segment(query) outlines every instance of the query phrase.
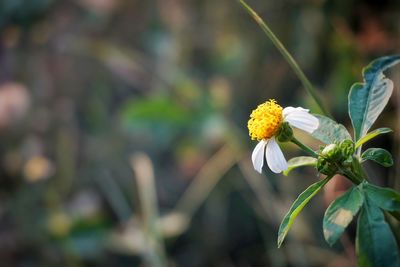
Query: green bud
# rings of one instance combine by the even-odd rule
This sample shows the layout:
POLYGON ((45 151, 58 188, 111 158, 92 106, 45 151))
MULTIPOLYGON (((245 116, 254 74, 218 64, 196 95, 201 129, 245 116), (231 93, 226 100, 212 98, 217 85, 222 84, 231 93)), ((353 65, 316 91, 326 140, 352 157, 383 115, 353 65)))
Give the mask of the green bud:
POLYGON ((340 147, 336 144, 329 144, 322 150, 321 155, 321 156, 325 158, 330 162, 336 162, 341 160, 342 159, 342 155, 340 147))
POLYGON ((334 174, 338 170, 338 166, 349 167, 352 165, 353 158, 352 157, 355 151, 354 143, 350 140, 344 140, 339 143, 330 144, 320 149, 320 153, 317 162, 317 168, 319 172, 328 175, 334 174))
POLYGON ((355 146, 353 142, 351 140, 345 139, 347 140, 343 140, 339 145, 341 152, 345 159, 349 158, 350 157, 354 154, 355 150, 355 146))
POLYGON ((351 167, 353 163, 353 159, 351 156, 349 157, 342 162, 342 165, 345 167, 351 167))
POLYGON ((318 172, 326 175, 330 175, 334 174, 337 170, 337 168, 335 164, 333 164, 330 162, 325 158, 320 156, 317 160, 317 165, 316 165, 318 172))
POLYGON ((283 122, 280 127, 276 136, 278 141, 281 142, 287 142, 291 140, 292 140, 293 136, 293 131, 288 122, 283 122))

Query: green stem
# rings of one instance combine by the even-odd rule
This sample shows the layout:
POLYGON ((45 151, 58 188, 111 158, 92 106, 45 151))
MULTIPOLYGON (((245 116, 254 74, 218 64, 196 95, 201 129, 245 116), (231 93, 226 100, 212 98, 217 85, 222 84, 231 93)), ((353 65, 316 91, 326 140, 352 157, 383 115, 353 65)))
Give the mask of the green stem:
POLYGON ((258 14, 243 0, 239 0, 240 3, 253 18, 272 42, 282 55, 291 67, 294 72, 300 80, 307 91, 311 96, 314 100, 323 114, 327 116, 332 117, 330 113, 324 106, 322 101, 317 92, 313 86, 299 66, 298 64, 285 47, 275 35, 272 31, 258 14))
POLYGON ((293 136, 291 140, 291 142, 297 145, 298 146, 303 150, 309 154, 314 157, 318 157, 318 154, 316 152, 306 145, 302 143, 293 136))
POLYGON ((358 185, 362 182, 362 177, 361 179, 352 172, 348 170, 344 169, 340 169, 341 174, 345 176, 355 184, 358 185))

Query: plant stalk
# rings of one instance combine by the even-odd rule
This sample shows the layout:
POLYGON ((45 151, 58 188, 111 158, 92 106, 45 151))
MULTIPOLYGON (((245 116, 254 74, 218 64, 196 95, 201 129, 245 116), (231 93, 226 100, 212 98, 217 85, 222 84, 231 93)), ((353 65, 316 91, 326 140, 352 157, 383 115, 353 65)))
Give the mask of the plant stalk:
POLYGON ((253 18, 258 24, 267 36, 272 42, 282 55, 291 67, 294 72, 300 80, 307 91, 314 100, 317 105, 323 114, 327 116, 332 117, 330 113, 325 107, 320 97, 315 89, 298 64, 292 56, 285 47, 275 35, 269 27, 257 13, 243 0, 239 0, 240 3, 253 18))
POLYGON ((306 145, 302 143, 297 139, 293 136, 291 140, 291 142, 295 144, 301 148, 302 150, 306 152, 310 155, 317 158, 318 156, 318 154, 316 152, 306 145))
POLYGON ((341 174, 345 176, 355 184, 358 185, 362 182, 362 179, 361 179, 356 175, 352 172, 348 170, 344 169, 340 169, 341 174))

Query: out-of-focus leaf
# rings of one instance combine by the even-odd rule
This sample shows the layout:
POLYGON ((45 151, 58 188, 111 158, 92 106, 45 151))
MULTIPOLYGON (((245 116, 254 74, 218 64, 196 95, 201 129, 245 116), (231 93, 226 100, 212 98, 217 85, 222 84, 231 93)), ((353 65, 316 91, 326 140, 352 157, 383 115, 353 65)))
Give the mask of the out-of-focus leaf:
POLYGON ((331 203, 325 213, 323 221, 323 229, 325 240, 332 246, 342 234, 348 225, 353 219, 353 218, 357 213, 362 205, 363 201, 363 195, 357 187, 353 187, 341 196, 331 203))
POLYGON ((356 248, 359 267, 395 267, 400 266, 399 248, 398 247, 396 241, 390 228, 385 219, 383 212, 366 197, 358 220, 356 243, 356 248))
POLYGON ((288 213, 285 216, 280 225, 278 233, 278 246, 279 248, 282 244, 296 217, 310 200, 320 191, 331 178, 331 176, 329 176, 324 179, 318 182, 313 184, 307 188, 304 192, 302 192, 294 202, 288 213))
POLYGON ((317 159, 312 157, 302 156, 301 157, 297 157, 293 158, 288 161, 288 169, 283 172, 284 175, 286 176, 293 170, 299 167, 304 166, 315 166, 317 159))
POLYGON ((367 134, 363 137, 358 140, 355 145, 355 148, 357 148, 364 144, 365 143, 379 135, 391 132, 393 131, 389 128, 379 128, 367 134))
POLYGON ((164 98, 158 97, 158 98, 135 100, 128 100, 122 108, 120 114, 120 119, 123 127, 134 132, 138 130, 143 131, 149 131, 158 135, 162 135, 166 138, 172 134, 178 131, 192 122, 192 115, 187 109, 176 103, 168 98, 164 98))
POLYGON ((341 141, 347 139, 352 140, 351 136, 348 132, 346 128, 342 125, 325 116, 314 114, 319 120, 319 126, 317 130, 315 130, 312 134, 313 137, 321 141, 326 144, 330 144, 341 141))
POLYGON ((392 156, 390 152, 384 149, 380 148, 369 148, 361 156, 363 161, 366 160, 371 160, 385 167, 389 167, 393 165, 393 160, 392 156))
POLYGON ((392 189, 388 188, 384 188, 367 183, 363 183, 363 189, 366 193, 370 200, 376 205, 385 210, 390 211, 400 211, 400 193, 392 189))
POLYGON ((181 105, 169 97, 162 97, 161 96, 148 99, 136 99, 128 100, 122 107, 119 114, 119 122, 123 129, 135 136, 140 136, 145 144, 146 140, 151 140, 156 146, 161 147, 168 146, 174 137, 191 127, 196 127, 201 119, 202 119, 200 115, 196 117, 197 113, 190 109, 181 105))
POLYGON ((186 109, 170 100, 165 98, 153 98, 151 99, 147 99, 128 101, 122 110, 122 119, 133 122, 138 121, 161 122, 175 124, 179 124, 184 123, 190 119, 190 114, 186 109))
POLYGON ((363 137, 367 132, 375 121, 386 105, 393 91, 393 82, 384 76, 383 71, 400 62, 400 55, 395 56, 389 56, 380 58, 373 61, 366 67, 363 70, 364 83, 356 83, 351 87, 349 95, 349 114, 354 128, 356 141, 363 137))

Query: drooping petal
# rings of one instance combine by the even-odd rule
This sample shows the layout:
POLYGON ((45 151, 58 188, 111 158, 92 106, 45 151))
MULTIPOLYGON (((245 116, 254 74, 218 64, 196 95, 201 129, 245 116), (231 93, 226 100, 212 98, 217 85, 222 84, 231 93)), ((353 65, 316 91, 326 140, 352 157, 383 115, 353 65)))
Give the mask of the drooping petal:
POLYGON ((256 146, 253 151, 252 154, 252 161, 254 168, 257 172, 262 173, 262 169, 264 161, 265 148, 268 142, 268 140, 261 140, 256 146))
POLYGON ((290 125, 310 133, 314 132, 317 129, 319 125, 319 121, 316 117, 309 113, 309 111, 300 107, 296 108, 290 107, 288 107, 283 110, 284 121, 287 121, 290 125))
POLYGON ((288 168, 288 165, 286 160, 279 146, 275 140, 275 138, 274 137, 269 140, 269 141, 266 148, 266 152, 265 154, 267 163, 269 167, 273 172, 278 173, 282 172, 288 168))

